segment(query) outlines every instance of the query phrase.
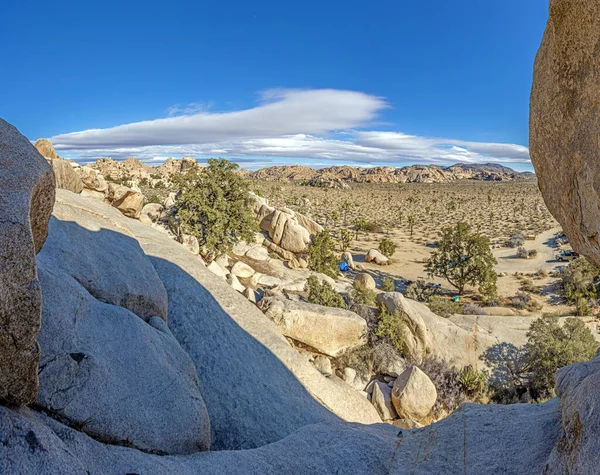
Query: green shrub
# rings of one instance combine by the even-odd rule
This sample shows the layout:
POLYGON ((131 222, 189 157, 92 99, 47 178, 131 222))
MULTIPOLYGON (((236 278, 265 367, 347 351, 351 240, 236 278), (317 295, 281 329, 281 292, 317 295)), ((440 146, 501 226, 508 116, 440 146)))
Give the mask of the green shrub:
POLYGON ((556 315, 545 315, 532 323, 527 334, 528 340, 526 347, 527 354, 526 365, 530 373, 529 382, 530 393, 535 400, 553 396, 554 380, 555 372, 560 368, 578 362, 590 361, 599 346, 589 328, 578 318, 568 318, 562 327, 556 315))
POLYGON ((538 290, 534 284, 533 280, 528 278, 524 278, 526 279, 523 279, 520 286, 520 290, 524 292, 538 293, 537 292, 538 290))
POLYGON ((184 175, 175 175, 173 181, 180 194, 175 205, 175 213, 181 223, 182 231, 197 237, 201 246, 220 254, 230 251, 235 243, 242 240, 250 242, 254 239, 254 233, 259 228, 247 205, 249 190, 246 182, 235 171, 239 166, 224 159, 208 159, 208 167, 193 170, 184 175))
POLYGON ((309 267, 310 269, 327 275, 333 278, 337 278, 339 266, 338 258, 334 254, 335 248, 335 244, 328 230, 323 230, 316 235, 310 244, 308 249, 309 255, 309 267))
POLYGON ((162 201, 158 195, 159 194, 152 192, 147 199, 147 203, 153 203, 162 204, 162 201))
POLYGON ((384 305, 379 305, 379 314, 377 327, 375 331, 376 335, 388 341, 398 352, 402 354, 405 339, 406 325, 405 318, 402 312, 398 309, 391 314, 384 305))
POLYGON ((380 242, 378 249, 385 256, 389 258, 391 258, 393 254, 394 254, 396 250, 396 246, 395 245, 391 240, 387 238, 383 238, 380 242))
POLYGON ((370 289, 359 283, 355 281, 353 285, 353 289, 350 293, 350 300, 353 304, 366 305, 373 305, 376 299, 376 294, 374 290, 370 289))
POLYGON ((571 262, 567 267, 563 268, 560 274, 561 282, 561 292, 563 296, 568 303, 577 303, 580 299, 597 298, 597 290, 596 283, 600 277, 600 271, 583 257, 579 257, 571 262))
POLYGON ((306 290, 308 291, 307 301, 311 303, 324 306, 331 307, 345 308, 346 306, 343 297, 333 289, 333 287, 326 281, 321 281, 314 275, 308 278, 306 286, 306 290))
POLYGON ((529 258, 529 253, 524 247, 520 247, 517 249, 517 253, 516 255, 518 258, 525 259, 529 258))
POLYGON ((488 384, 486 374, 483 372, 477 370, 470 365, 465 367, 460 371, 458 380, 466 394, 473 398, 473 397, 477 398, 487 391, 488 384))
POLYGON ((394 292, 396 289, 395 283, 394 279, 393 279, 389 277, 384 277, 380 286, 380 290, 384 291, 385 292, 394 292))
POLYGON ((576 315, 581 316, 588 316, 592 313, 592 309, 590 305, 589 304, 588 299, 583 298, 579 298, 576 304, 576 315))
POLYGON ((459 302, 455 302, 451 299, 446 298, 438 296, 432 296, 429 300, 428 306, 431 311, 436 314, 445 318, 448 318, 455 314, 461 314, 462 306, 459 302))
POLYGON ((422 302, 428 302, 431 298, 433 296, 439 293, 441 287, 439 285, 432 282, 426 282, 420 279, 415 282, 410 283, 407 287, 405 292, 405 296, 410 299, 422 302))

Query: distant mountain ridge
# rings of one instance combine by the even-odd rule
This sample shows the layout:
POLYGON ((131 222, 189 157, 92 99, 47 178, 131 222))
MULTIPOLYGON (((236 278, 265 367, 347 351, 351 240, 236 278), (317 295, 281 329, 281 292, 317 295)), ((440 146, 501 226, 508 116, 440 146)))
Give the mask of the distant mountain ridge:
POLYGON ((435 165, 412 165, 399 168, 390 166, 368 167, 335 166, 319 169, 298 165, 268 167, 254 171, 242 171, 248 178, 277 181, 301 181, 308 185, 319 186, 340 187, 341 183, 446 183, 461 180, 486 181, 535 181, 535 174, 531 172, 519 172, 505 166, 493 163, 481 164, 458 163, 447 167, 435 165))

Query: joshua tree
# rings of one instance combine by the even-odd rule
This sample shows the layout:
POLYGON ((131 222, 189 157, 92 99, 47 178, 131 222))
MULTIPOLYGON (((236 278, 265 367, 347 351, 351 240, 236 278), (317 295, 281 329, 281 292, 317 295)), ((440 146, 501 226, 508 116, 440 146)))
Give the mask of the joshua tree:
POLYGON ((413 236, 413 229, 415 222, 415 218, 412 214, 407 217, 407 221, 409 225, 410 235, 411 239, 413 236))

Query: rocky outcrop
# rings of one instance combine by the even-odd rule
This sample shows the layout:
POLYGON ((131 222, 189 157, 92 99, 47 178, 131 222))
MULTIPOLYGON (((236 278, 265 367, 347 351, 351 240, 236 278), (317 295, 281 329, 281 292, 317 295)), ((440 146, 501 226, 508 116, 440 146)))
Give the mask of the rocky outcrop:
POLYGON ((373 167, 367 168, 346 166, 336 166, 315 170, 307 167, 295 165, 270 167, 246 173, 247 177, 260 180, 279 181, 296 181, 309 186, 332 188, 350 189, 349 183, 447 183, 459 180, 495 181, 529 181, 536 178, 529 173, 520 173, 502 165, 490 163, 486 164, 467 164, 461 163, 446 167, 442 167, 434 165, 415 165, 399 168, 388 166, 373 167))
POLYGON ((84 186, 80 174, 75 171, 72 165, 72 162, 68 160, 60 158, 50 159, 49 161, 52 167, 56 181, 56 187, 60 189, 65 189, 75 193, 80 193, 83 189, 84 186))
POLYGON ((0 118, 0 307, 0 400, 10 404, 28 404, 35 399, 38 387, 37 373, 39 353, 36 337, 41 325, 41 295, 36 268, 36 254, 42 247, 48 234, 48 223, 54 202, 55 182, 51 167, 31 143, 12 126, 0 118))
POLYGON ((551 0, 550 5, 550 14, 543 41, 536 58, 530 110, 530 153, 538 178, 539 186, 549 210, 561 225, 573 247, 592 261, 595 265, 600 266, 600 165, 598 161, 600 146, 596 132, 600 126, 600 58, 597 50, 600 39, 600 4, 592 0, 571 1, 567 0, 551 0))
POLYGON ((359 286, 365 289, 370 290, 374 290, 376 287, 376 282, 370 274, 366 273, 359 273, 355 278, 354 283, 359 286))
POLYGON ((55 159, 59 158, 55 150, 53 145, 50 140, 43 138, 39 138, 35 143, 35 147, 42 156, 48 159, 55 159))
POLYGON ((270 246, 285 259, 289 260, 294 258, 294 254, 303 252, 307 249, 312 237, 324 230, 323 227, 311 219, 288 208, 277 208, 271 207, 266 199, 251 193, 250 196, 252 203, 251 207, 257 218, 260 228, 268 234, 270 242, 265 244, 270 246))
POLYGON ((323 306, 307 303, 269 297, 265 299, 263 308, 267 310, 264 314, 276 323, 284 335, 314 348, 320 352, 333 357, 339 356, 346 351, 359 347, 366 343, 367 323, 363 318, 353 312, 343 309, 323 306))

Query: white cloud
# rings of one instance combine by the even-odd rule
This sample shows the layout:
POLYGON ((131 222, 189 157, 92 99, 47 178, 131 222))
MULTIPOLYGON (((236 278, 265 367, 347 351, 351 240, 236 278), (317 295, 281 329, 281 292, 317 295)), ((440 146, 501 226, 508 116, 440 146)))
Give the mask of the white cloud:
POLYGON ((271 158, 281 164, 287 158, 297 162, 306 159, 320 160, 326 164, 336 163, 383 164, 401 165, 406 162, 450 164, 458 162, 480 163, 489 162, 512 164, 530 164, 527 147, 514 144, 491 143, 419 136, 387 131, 356 130, 369 125, 387 105, 384 99, 358 92, 326 89, 322 90, 271 90, 262 94, 260 104, 253 108, 239 111, 214 113, 197 104, 175 106, 169 112, 172 117, 128 124, 106 129, 96 129, 60 135, 51 138, 57 150, 84 161, 109 156, 117 159, 132 156, 148 162, 159 162, 169 156, 180 157, 186 155, 197 157, 217 156, 234 157, 248 167, 264 166, 271 158))
POLYGON ((204 112, 133 123, 105 129, 94 129, 59 135, 51 138, 56 148, 62 150, 108 148, 127 146, 202 144, 248 138, 262 138, 282 136, 301 133, 324 134, 333 130, 353 128, 367 124, 374 119, 379 111, 387 106, 386 102, 381 98, 359 92, 325 89, 323 90, 283 90, 271 91, 263 94, 263 102, 257 107, 239 111, 216 113, 204 112))

